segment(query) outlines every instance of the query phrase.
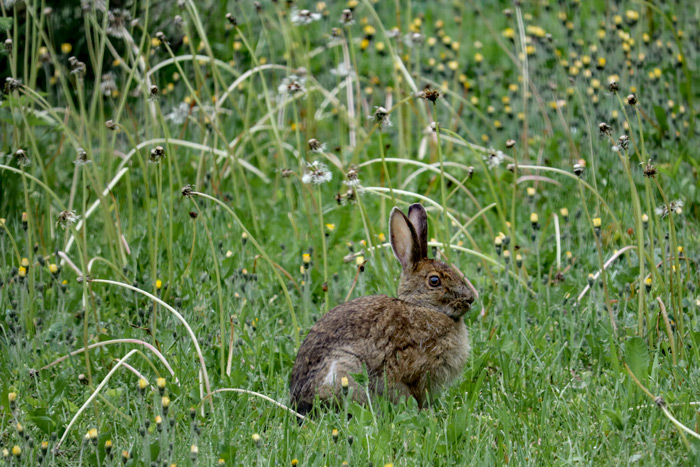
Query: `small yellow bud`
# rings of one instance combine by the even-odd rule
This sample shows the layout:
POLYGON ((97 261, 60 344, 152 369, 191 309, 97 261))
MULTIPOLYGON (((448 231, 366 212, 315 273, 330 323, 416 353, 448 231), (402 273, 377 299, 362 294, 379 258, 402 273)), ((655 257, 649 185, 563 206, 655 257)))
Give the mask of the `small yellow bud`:
POLYGON ((596 228, 600 228, 601 226, 601 218, 597 217, 595 218, 593 218, 592 223, 593 221, 593 226, 596 228))
POLYGON ((140 378, 138 381, 138 386, 141 391, 145 390, 148 386, 148 384, 149 384, 147 380, 143 378, 140 378))
POLYGON ((156 289, 159 290, 160 290, 162 286, 162 282, 159 278, 157 281, 156 279, 156 289))
POLYGON ((13 392, 9 392, 11 393, 8 393, 8 399, 10 403, 14 403, 16 401, 17 397, 17 393, 13 392))
POLYGON ((336 227, 335 224, 334 224, 328 223, 330 224, 325 224, 326 227, 328 231, 334 231, 336 227))
POLYGON ((22 266, 18 268, 18 274, 20 278, 25 278, 27 274, 27 269, 24 267, 22 266))
POLYGON ((527 195, 530 197, 534 197, 536 193, 536 191, 534 187, 528 187, 527 190, 527 195))
POLYGON ((71 53, 72 49, 72 45, 69 43, 62 43, 60 47, 61 47, 61 51, 63 54, 67 54, 71 53))
POLYGON ((569 212, 567 208, 561 208, 560 211, 561 216, 565 218, 568 218, 569 214, 569 212))
POLYGON ((155 418, 155 423, 158 425, 162 424, 162 417, 159 415, 158 414, 155 418))
POLYGON ((349 382, 348 378, 344 376, 344 377, 341 378, 341 385, 343 388, 347 388, 349 384, 349 382))
POLYGON ((161 399, 161 404, 163 408, 168 408, 171 402, 169 397, 167 396, 163 396, 161 399))
POLYGON ((56 264, 52 263, 48 265, 48 267, 51 274, 55 274, 54 275, 58 273, 58 267, 56 264))
POLYGON ((535 224, 539 222, 539 218, 538 214, 533 212, 530 216, 530 222, 533 224, 535 224))
POLYGON ((380 242, 384 242, 386 241, 386 237, 384 233, 379 233, 378 236, 378 238, 380 242))
POLYGON ((198 454, 199 450, 198 451, 198 446, 193 444, 190 448, 190 454, 195 456, 198 454))
POLYGON ((311 258, 310 254, 306 253, 304 253, 303 256, 303 263, 306 264, 310 264, 311 262, 311 258))
POLYGON ((22 258, 20 263, 22 267, 27 268, 31 265, 30 264, 28 258, 22 258))
POLYGON ((259 434, 255 433, 252 435, 252 439, 255 444, 255 445, 259 447, 261 443, 261 438, 259 434))
POLYGON ((157 377, 156 383, 158 388, 160 389, 164 389, 166 385, 166 379, 162 377, 158 378, 157 377))
POLYGON ((16 457, 20 457, 22 453, 22 452, 21 448, 17 445, 14 445, 12 448, 12 455, 16 457))
POLYGON ((360 255, 355 258, 355 262, 358 266, 362 265, 364 261, 364 257, 361 255, 360 255))

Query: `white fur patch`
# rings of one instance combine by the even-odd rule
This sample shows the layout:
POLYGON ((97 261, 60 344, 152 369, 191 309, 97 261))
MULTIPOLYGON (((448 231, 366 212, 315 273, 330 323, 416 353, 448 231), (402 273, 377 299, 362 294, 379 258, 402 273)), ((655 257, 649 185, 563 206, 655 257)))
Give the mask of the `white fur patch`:
POLYGON ((323 383, 324 381, 324 384, 332 385, 334 382, 336 378, 336 372, 337 360, 334 360, 331 364, 329 371, 325 377, 323 383))

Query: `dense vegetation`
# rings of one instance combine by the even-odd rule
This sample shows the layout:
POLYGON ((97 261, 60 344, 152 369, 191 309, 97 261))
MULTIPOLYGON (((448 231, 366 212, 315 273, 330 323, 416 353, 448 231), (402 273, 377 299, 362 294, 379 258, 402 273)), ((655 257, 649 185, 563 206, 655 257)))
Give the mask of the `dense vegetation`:
POLYGON ((0 98, 0 450, 7 465, 189 465, 396 465, 607 464, 688 465, 700 463, 700 280, 697 106, 700 50, 700 10, 695 2, 534 1, 530 2, 394 1, 305 2, 125 1, 45 2, 5 0, 0 2, 4 91, 0 98), (466 319, 474 349, 460 379, 423 411, 411 399, 394 406, 382 398, 302 420, 289 408, 288 379, 299 344, 312 324, 333 306, 364 294, 394 294, 400 269, 387 244, 389 209, 420 201, 428 210, 432 253, 461 269, 481 295, 466 319))

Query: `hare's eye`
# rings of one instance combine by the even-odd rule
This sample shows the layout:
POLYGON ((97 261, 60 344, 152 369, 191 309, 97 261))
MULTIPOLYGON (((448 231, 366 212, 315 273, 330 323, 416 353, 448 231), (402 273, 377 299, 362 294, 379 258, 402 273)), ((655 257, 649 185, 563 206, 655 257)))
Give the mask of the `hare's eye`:
POLYGON ((439 286, 441 282, 439 277, 436 275, 431 275, 428 279, 429 285, 433 287, 437 287, 439 286))

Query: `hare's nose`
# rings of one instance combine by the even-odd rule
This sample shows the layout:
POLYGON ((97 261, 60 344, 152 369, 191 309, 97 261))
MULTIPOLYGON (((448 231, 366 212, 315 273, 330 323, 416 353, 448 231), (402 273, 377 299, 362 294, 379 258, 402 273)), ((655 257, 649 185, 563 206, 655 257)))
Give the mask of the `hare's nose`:
POLYGON ((469 291, 470 293, 467 294, 467 300, 469 304, 471 304, 478 299, 479 295, 477 291, 471 283, 466 277, 464 277, 465 285, 469 291))

